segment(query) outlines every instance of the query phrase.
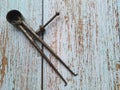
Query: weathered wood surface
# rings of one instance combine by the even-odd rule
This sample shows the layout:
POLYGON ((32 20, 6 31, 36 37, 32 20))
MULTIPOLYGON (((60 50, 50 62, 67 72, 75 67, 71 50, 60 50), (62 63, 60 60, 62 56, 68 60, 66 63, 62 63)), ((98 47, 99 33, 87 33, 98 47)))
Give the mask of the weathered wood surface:
POLYGON ((34 29, 38 29, 40 24, 41 24, 41 9, 42 5, 41 0, 0 0, 0 65, 1 63, 0 70, 0 90, 40 90, 41 88, 41 66, 41 58, 37 51, 33 47, 26 38, 21 31, 19 31, 16 29, 6 21, 6 15, 9 10, 16 9, 22 12, 28 24, 30 24, 34 29))
POLYGON ((120 46, 118 29, 120 28, 119 24, 120 22, 120 0, 44 0, 44 13, 45 17, 44 18, 44 22, 46 22, 49 18, 51 16, 57 11, 61 12, 60 13, 60 16, 47 27, 47 30, 44 39, 56 52, 72 70, 79 73, 78 77, 73 77, 63 66, 50 55, 51 59, 62 74, 66 78, 68 82, 68 86, 66 87, 63 86, 64 84, 55 73, 51 69, 48 65, 45 64, 45 85, 45 90, 120 90, 120 69, 120 62, 119 64, 120 58, 120 46))
MULTIPOLYGON (((55 19, 46 29, 46 31, 44 35, 44 39, 74 72, 78 72, 79 75, 76 77, 72 76, 48 51, 44 50, 56 67, 58 69, 68 82, 68 86, 64 87, 64 83, 62 81, 50 67, 45 61, 44 64, 44 90, 120 90, 120 37, 119 33, 120 25, 119 27, 120 19, 120 0, 44 0, 44 22, 50 19, 49 18, 53 16, 56 11, 60 11, 60 16, 55 19)), ((13 9, 17 9, 21 11, 25 17, 27 22, 36 30, 41 23, 42 5, 42 0, 0 0, 0 90, 41 90, 41 57, 39 54, 29 42, 23 34, 12 26, 6 21, 6 15, 9 10, 13 9)))

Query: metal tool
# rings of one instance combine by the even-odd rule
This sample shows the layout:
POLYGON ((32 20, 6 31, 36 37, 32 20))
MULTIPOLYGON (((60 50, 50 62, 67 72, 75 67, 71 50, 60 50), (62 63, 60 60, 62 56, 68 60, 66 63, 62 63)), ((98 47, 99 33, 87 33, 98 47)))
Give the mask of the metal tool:
POLYGON ((54 20, 56 16, 59 16, 59 12, 56 12, 56 13, 45 25, 41 25, 39 30, 36 31, 36 32, 39 36, 44 30, 45 32, 45 27, 53 20, 54 20))
POLYGON ((43 26, 42 25, 42 29, 41 27, 40 30, 36 32, 29 26, 27 24, 25 21, 25 20, 22 14, 17 10, 12 10, 8 12, 6 17, 8 22, 10 23, 21 30, 22 30, 22 31, 29 40, 38 51, 41 55, 48 63, 54 70, 64 82, 66 87, 67 83, 65 79, 63 77, 54 66, 49 59, 44 53, 41 48, 40 48, 36 42, 37 41, 39 41, 52 55, 62 63, 65 67, 72 75, 76 76, 78 75, 74 73, 62 60, 57 54, 55 54, 53 50, 38 36, 38 34, 42 33, 40 32, 45 30, 44 28, 58 15, 60 14, 56 13, 56 15, 52 18, 43 26))

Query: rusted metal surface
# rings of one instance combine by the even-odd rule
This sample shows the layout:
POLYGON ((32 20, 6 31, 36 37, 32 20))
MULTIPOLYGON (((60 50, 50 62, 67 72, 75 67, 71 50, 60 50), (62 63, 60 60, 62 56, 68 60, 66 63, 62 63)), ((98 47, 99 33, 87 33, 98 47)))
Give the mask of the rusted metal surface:
MULTIPOLYGON (((44 90, 120 90, 120 30, 120 25, 119 27, 120 19, 120 0, 44 0, 44 22, 48 21, 52 17, 56 11, 61 13, 59 17, 58 17, 51 23, 46 27, 46 31, 44 35, 44 41, 48 43, 48 44, 64 61, 72 70, 79 73, 78 77, 73 77, 48 51, 44 49, 45 52, 63 76, 64 76, 68 83, 68 86, 64 87, 64 84, 51 68, 49 66, 45 61, 44 64, 44 90)), ((37 30, 42 20, 41 16, 42 12, 42 0, 0 0, 0 90, 41 90, 41 57, 39 54, 22 33, 9 24, 6 20, 6 15, 9 10, 14 9, 18 9, 23 13, 27 20, 29 25, 30 25, 36 30, 37 30)))

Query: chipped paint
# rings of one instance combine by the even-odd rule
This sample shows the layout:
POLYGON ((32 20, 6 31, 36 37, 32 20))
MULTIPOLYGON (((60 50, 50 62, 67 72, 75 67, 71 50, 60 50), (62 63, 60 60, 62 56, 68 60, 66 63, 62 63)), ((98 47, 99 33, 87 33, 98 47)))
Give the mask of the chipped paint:
MULTIPOLYGON (((44 22, 47 22, 52 15, 57 11, 60 11, 60 16, 55 19, 46 29, 46 33, 44 34, 44 38, 45 42, 49 44, 53 49, 64 61, 73 71, 78 72, 79 76, 74 77, 46 50, 44 51, 49 57, 55 66, 60 72, 68 82, 68 86, 64 88, 64 84, 61 80, 49 66, 45 61, 44 66, 44 90, 120 90, 120 66, 119 62, 120 58, 120 24, 119 26, 120 20, 120 0, 44 0, 44 22)), ((27 23, 31 25, 36 31, 41 23, 42 19, 41 20, 42 12, 42 0, 13 0, 11 3, 11 0, 0 0, 0 42, 0 61, 1 65, 0 72, 0 80, 1 86, 0 90, 41 90, 41 57, 35 49, 21 32, 17 30, 8 23, 5 18, 7 12, 12 9, 17 9, 21 11, 25 17, 27 23)))
MULTIPOLYGON (((6 47, 3 48, 2 64, 0 65, 1 66, 1 70, 0 69, 1 79, 0 79, 0 83, 2 84, 4 80, 4 77, 6 73, 5 73, 7 68, 6 67, 8 63, 8 61, 7 61, 7 57, 5 56, 5 50, 6 50, 6 47)), ((6 46, 6 45, 5 45, 6 46)))
POLYGON ((0 85, 0 90, 40 90, 41 86, 40 88, 41 78, 40 79, 41 74, 41 57, 36 50, 29 42, 24 35, 20 31, 16 29, 12 26, 6 21, 6 15, 8 11, 12 9, 16 9, 22 12, 28 24, 30 24, 35 30, 39 28, 39 26, 41 23, 41 14, 42 0, 35 0, 37 1, 31 0, 13 0, 11 3, 11 0, 7 0, 3 1, 0 0, 0 10, 1 8, 0 15, 0 55, 0 65, 1 63, 0 70, 0 81, 1 87, 0 85), (7 35, 8 32, 8 37, 7 35), (5 44, 6 41, 6 46, 5 44), (35 63, 32 63, 33 62, 35 63))
POLYGON ((2 59, 2 64, 1 65, 2 69, 0 71, 2 72, 0 73, 1 75, 0 83, 2 84, 4 80, 5 73, 7 64, 8 64, 7 59, 4 55, 2 59))
POLYGON ((5 41, 5 43, 1 42, 4 46, 3 47, 2 58, 1 62, 2 60, 1 66, 0 64, 1 68, 0 72, 1 76, 0 81, 0 85, 4 84, 3 83, 6 72, 7 67, 8 63, 6 55, 6 46, 8 39, 8 32, 6 32, 6 38, 4 39, 5 41))
POLYGON ((120 64, 116 64, 116 69, 117 71, 120 70, 120 64))
POLYGON ((120 88, 120 80, 119 73, 118 73, 120 69, 120 64, 117 63, 116 66, 116 77, 115 86, 115 90, 119 90, 120 88))
MULTIPOLYGON (((45 7, 45 20, 46 22, 50 15, 54 13, 50 11, 55 11, 59 10, 60 12, 60 17, 59 21, 57 21, 58 25, 57 25, 53 28, 53 26, 50 26, 47 31, 48 33, 46 33, 44 37, 45 41, 47 41, 48 44, 53 45, 52 40, 57 37, 57 42, 55 42, 57 46, 61 50, 57 49, 58 56, 60 54, 63 59, 69 66, 69 67, 74 69, 74 70, 79 72, 79 76, 74 78, 74 80, 71 79, 72 76, 59 65, 57 66, 65 77, 67 77, 69 87, 62 87, 62 82, 59 80, 54 84, 53 76, 56 77, 55 75, 52 76, 46 75, 45 84, 50 85, 52 86, 48 88, 52 90, 54 89, 61 90, 119 90, 117 81, 116 76, 114 73, 118 71, 115 69, 110 69, 117 66, 112 63, 119 60, 119 49, 117 46, 119 37, 117 32, 119 25, 118 23, 120 18, 118 10, 115 7, 120 8, 120 7, 117 7, 117 2, 120 2, 117 0, 113 1, 113 0, 108 1, 108 0, 77 0, 76 1, 72 0, 61 0, 57 1, 49 0, 45 0, 44 6, 48 6, 46 7, 48 8, 45 7), (51 35, 50 33, 54 33, 56 32, 58 33, 56 37, 52 36, 51 35), (59 85, 56 83, 60 82, 60 84, 59 85), (48 41, 48 38, 52 38, 50 39, 48 41)), ((47 72, 51 73, 49 67, 45 69, 46 71, 47 72)), ((45 87, 43 87, 47 90, 49 89, 45 87)), ((118 76, 120 75, 118 72, 118 76)))

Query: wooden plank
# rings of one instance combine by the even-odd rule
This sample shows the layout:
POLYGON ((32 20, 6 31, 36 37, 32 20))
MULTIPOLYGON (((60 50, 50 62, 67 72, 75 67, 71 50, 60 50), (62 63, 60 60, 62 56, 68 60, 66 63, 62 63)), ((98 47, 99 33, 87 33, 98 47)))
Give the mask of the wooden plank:
POLYGON ((68 82, 68 86, 64 88, 64 84, 62 81, 48 65, 46 62, 44 66, 45 70, 45 75, 44 90, 119 90, 118 86, 120 82, 118 79, 120 78, 120 74, 118 73, 119 65, 117 65, 117 64, 120 59, 120 52, 119 31, 120 25, 119 27, 120 19, 120 0, 66 0, 44 0, 44 22, 46 22, 56 11, 60 11, 60 16, 49 25, 46 29, 45 36, 44 34, 44 39, 64 61, 72 70, 79 73, 78 77, 73 77, 54 57, 45 50, 45 51, 50 58, 51 60, 68 82))
POLYGON ((16 29, 6 21, 6 15, 8 11, 12 9, 16 9, 22 12, 28 24, 30 24, 35 30, 38 29, 38 28, 41 23, 42 16, 41 18, 42 10, 42 0, 0 0, 0 90, 40 90, 41 88, 41 57, 34 47, 30 44, 26 37, 25 37, 21 31, 19 31, 16 29))

